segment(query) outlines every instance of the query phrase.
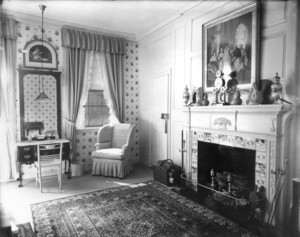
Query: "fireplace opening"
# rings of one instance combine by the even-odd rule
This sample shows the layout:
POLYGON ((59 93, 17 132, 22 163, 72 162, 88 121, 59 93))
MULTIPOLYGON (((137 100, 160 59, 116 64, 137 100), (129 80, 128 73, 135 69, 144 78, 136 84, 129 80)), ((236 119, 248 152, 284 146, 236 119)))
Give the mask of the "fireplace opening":
POLYGON ((212 187, 220 191, 228 191, 246 196, 252 191, 254 190, 255 184, 255 150, 235 147, 206 142, 198 141, 198 183, 207 186, 212 187), (212 174, 214 178, 212 182, 212 174))

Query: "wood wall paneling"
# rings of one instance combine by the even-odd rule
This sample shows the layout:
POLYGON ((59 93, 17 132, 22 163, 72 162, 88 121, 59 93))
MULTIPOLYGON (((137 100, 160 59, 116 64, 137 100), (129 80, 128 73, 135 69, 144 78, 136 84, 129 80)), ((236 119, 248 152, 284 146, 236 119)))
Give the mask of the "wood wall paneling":
POLYGON ((202 58, 200 54, 199 56, 193 57, 191 59, 191 86, 194 87, 199 88, 197 87, 202 87, 202 58))
POLYGON ((201 18, 194 18, 196 19, 192 19, 192 28, 191 47, 191 51, 203 50, 202 49, 202 29, 203 19, 201 18))
POLYGON ((287 7, 287 1, 265 1, 264 4, 264 14, 263 23, 264 27, 269 27, 282 23, 286 21, 287 7))
POLYGON ((150 125, 149 121, 140 120, 140 124, 139 139, 139 146, 140 162, 147 166, 149 165, 149 161, 150 153, 149 155, 150 149, 150 125))
POLYGON ((176 93, 180 91, 184 92, 183 91, 185 79, 185 64, 186 52, 185 47, 186 43, 185 39, 186 35, 186 27, 184 26, 175 31, 174 56, 174 67, 173 72, 174 78, 172 82, 173 82, 173 91, 172 96, 173 94, 172 107, 174 109, 181 109, 183 104, 182 96, 181 95, 183 94, 176 93))
POLYGON ((261 79, 268 79, 272 80, 272 79, 275 75, 276 71, 280 77, 284 77, 285 75, 285 43, 285 34, 277 34, 263 39, 262 44, 261 73, 261 79))
POLYGON ((181 166, 181 153, 180 148, 181 150, 181 132, 183 129, 184 122, 173 122, 171 125, 171 138, 172 136, 171 143, 171 157, 170 157, 173 161, 176 164, 180 166, 181 166))

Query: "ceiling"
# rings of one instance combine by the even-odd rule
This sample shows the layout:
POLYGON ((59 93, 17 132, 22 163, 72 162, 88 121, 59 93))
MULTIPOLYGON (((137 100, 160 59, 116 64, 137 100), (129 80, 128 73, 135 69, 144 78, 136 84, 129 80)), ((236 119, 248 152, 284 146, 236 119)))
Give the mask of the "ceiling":
POLYGON ((63 25, 72 25, 78 27, 83 27, 88 29, 100 31, 138 40, 150 33, 158 29, 164 25, 173 21, 204 2, 203 0, 195 1, 125 1, 75 1, 34 1, 26 0, 22 1, 4 0, 2 6, 3 12, 13 16, 18 20, 22 21, 26 18, 37 22, 41 21, 41 11, 38 4, 42 4, 47 6, 44 12, 44 21, 49 23, 63 25))

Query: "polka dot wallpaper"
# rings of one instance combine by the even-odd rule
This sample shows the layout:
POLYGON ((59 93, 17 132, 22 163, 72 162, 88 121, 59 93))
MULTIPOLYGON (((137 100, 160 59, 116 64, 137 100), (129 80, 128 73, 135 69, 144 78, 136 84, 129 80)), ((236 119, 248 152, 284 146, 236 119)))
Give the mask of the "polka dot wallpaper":
MULTIPOLYGON (((125 95, 124 99, 125 109, 125 115, 124 122, 136 124, 134 139, 134 146, 131 151, 131 155, 135 162, 138 162, 139 158, 139 150, 138 146, 139 136, 138 118, 139 110, 138 104, 139 98, 138 90, 139 84, 138 69, 139 65, 138 50, 138 44, 129 40, 126 44, 126 52, 124 64, 125 88, 125 95)), ((95 150, 94 145, 96 141, 97 129, 87 129, 83 130, 77 130, 76 162, 84 162, 84 170, 90 170, 92 166, 91 153, 95 150)), ((26 44, 32 40, 41 39, 41 26, 35 25, 31 25, 20 22, 18 26, 17 55, 17 65, 19 69, 23 69, 23 50, 26 44)), ((26 79, 26 89, 29 93, 29 100, 25 100, 25 106, 28 106, 30 112, 25 115, 26 119, 31 120, 33 115, 36 114, 36 109, 39 109, 39 119, 50 119, 47 113, 47 105, 43 108, 35 108, 34 104, 30 102, 32 98, 38 90, 38 78, 34 75, 29 75, 26 79)), ((62 71, 62 66, 63 50, 61 40, 61 29, 58 27, 54 27, 44 26, 45 30, 44 36, 44 40, 48 41, 56 50, 58 58, 58 71, 62 71)), ((49 93, 52 91, 53 83, 51 79, 47 79, 44 86, 45 92, 51 94, 51 96, 56 96, 49 93)), ((27 166, 23 168, 23 172, 29 174, 33 166, 27 166), (29 168, 28 172, 24 171, 29 168)), ((50 126, 56 126, 56 119, 51 118, 50 126)), ((17 103, 18 112, 19 110, 19 103, 17 103)))
POLYGON ((139 160, 139 125, 138 127, 139 121, 139 83, 139 71, 138 44, 135 42, 126 42, 125 69, 125 74, 124 72, 125 80, 125 119, 124 119, 126 123, 136 124, 134 139, 134 146, 131 152, 132 156, 136 162, 139 160))

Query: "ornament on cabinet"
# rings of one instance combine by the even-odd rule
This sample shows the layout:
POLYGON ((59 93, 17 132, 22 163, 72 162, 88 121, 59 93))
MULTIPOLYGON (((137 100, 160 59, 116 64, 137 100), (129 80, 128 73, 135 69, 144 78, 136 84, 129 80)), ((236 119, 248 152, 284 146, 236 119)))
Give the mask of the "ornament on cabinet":
POLYGON ((236 78, 236 72, 234 71, 229 74, 229 76, 230 78, 227 83, 227 87, 226 92, 228 96, 228 100, 229 104, 232 104, 234 99, 234 95, 237 90, 238 80, 236 78))
POLYGON ((196 94, 197 90, 194 88, 190 90, 189 95, 189 101, 188 101, 186 106, 194 106, 196 102, 196 94))
POLYGON ((208 106, 209 105, 208 94, 207 93, 203 93, 202 107, 203 106, 208 106))
POLYGON ((239 97, 241 96, 240 91, 235 91, 233 95, 233 98, 231 102, 229 103, 232 105, 241 105, 242 103, 242 99, 239 97))
POLYGON ((250 90, 249 97, 247 101, 247 104, 252 105, 257 105, 258 103, 258 101, 259 97, 258 99, 259 92, 257 88, 255 81, 252 85, 251 89, 250 90))
POLYGON ((271 97, 273 98, 274 102, 274 103, 278 103, 282 95, 282 84, 280 82, 280 76, 279 78, 278 73, 276 73, 275 77, 273 79, 273 84, 271 86, 271 97))
POLYGON ((187 106, 188 100, 189 102, 190 95, 188 91, 188 87, 187 86, 184 88, 183 97, 183 101, 185 106, 187 106))
POLYGON ((195 106, 202 106, 203 96, 202 87, 199 87, 196 91, 196 97, 195 106))
POLYGON ((229 104, 226 101, 226 92, 225 81, 223 77, 223 74, 219 69, 216 73, 216 77, 214 85, 215 85, 214 90, 213 88, 213 93, 215 93, 216 97, 215 102, 212 103, 212 105, 224 105, 229 104))

